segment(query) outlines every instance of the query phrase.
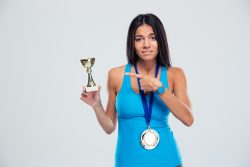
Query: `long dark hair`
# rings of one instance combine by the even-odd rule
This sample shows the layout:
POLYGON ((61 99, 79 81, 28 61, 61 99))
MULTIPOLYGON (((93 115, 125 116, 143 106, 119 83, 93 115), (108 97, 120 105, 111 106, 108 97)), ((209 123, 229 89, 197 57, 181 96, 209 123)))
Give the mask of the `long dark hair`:
POLYGON ((158 44, 158 48, 157 63, 162 66, 171 67, 170 57, 168 44, 165 30, 163 25, 159 18, 153 14, 149 13, 145 14, 140 14, 133 19, 129 27, 127 38, 127 49, 126 47, 127 52, 127 56, 128 62, 134 65, 138 60, 138 56, 135 51, 134 40, 135 42, 135 35, 136 29, 140 26, 144 24, 147 24, 151 26, 156 36, 156 39, 158 44))

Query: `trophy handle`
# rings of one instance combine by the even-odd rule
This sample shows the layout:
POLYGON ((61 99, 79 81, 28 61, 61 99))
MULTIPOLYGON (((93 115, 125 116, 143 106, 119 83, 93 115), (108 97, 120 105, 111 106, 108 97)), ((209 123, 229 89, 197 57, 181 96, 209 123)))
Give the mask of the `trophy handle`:
POLYGON ((96 85, 92 77, 91 73, 88 73, 88 82, 87 86, 90 87, 96 86, 96 85))
POLYGON ((96 86, 96 85, 92 77, 91 70, 92 72, 91 68, 87 68, 88 78, 88 82, 87 87, 92 87, 96 86))

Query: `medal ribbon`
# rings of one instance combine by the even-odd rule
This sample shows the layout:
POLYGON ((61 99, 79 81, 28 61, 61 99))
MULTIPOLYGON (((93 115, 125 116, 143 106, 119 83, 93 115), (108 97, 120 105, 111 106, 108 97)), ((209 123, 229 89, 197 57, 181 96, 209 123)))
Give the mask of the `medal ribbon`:
MULTIPOLYGON (((151 115, 152 111, 153 102, 154 98, 154 93, 153 91, 151 92, 150 97, 149 106, 147 103, 145 94, 143 90, 141 90, 140 79, 141 78, 137 78, 139 90, 141 98, 143 105, 146 121, 148 127, 149 129, 151 115)), ((159 65, 157 64, 155 72, 155 76, 156 78, 159 70, 159 65)), ((139 75, 137 67, 135 64, 134 67, 137 75, 138 73, 139 75)))

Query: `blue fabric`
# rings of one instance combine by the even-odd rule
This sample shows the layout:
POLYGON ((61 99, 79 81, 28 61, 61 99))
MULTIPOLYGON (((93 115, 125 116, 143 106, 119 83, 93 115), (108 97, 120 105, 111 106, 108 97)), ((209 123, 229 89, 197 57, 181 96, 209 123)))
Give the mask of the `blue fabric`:
MULTIPOLYGON (((131 84, 131 80, 129 76, 124 75, 123 82, 120 90, 116 98, 116 108, 118 116, 118 133, 116 149, 115 158, 115 167, 174 167, 182 165, 182 161, 178 146, 175 140, 173 133, 168 124, 168 117, 170 113, 169 109, 162 101, 159 96, 155 95, 154 100, 150 124, 152 129, 156 130, 159 134, 160 138, 160 141, 156 148, 152 150, 147 150, 141 146, 140 141, 140 137, 142 133, 147 127, 146 121, 145 120, 143 106, 141 100, 140 94, 133 90, 131 84)), ((167 73, 166 67, 162 66, 160 80, 168 90, 167 73)), ((125 68, 125 72, 131 72, 131 64, 127 64, 125 68)), ((150 94, 146 96, 147 101, 149 101, 150 94)))

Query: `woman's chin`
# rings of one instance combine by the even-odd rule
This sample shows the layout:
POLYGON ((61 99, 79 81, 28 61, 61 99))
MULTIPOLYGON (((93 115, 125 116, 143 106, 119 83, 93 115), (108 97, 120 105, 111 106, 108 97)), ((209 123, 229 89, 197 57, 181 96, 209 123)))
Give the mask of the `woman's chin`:
POLYGON ((152 61, 156 59, 156 56, 148 55, 142 55, 144 56, 140 56, 140 59, 144 61, 152 61))

